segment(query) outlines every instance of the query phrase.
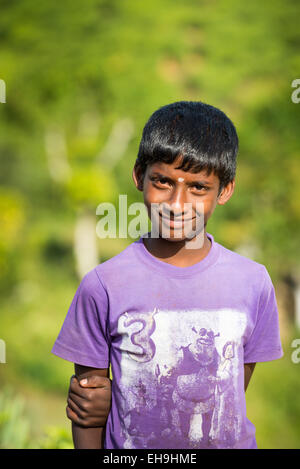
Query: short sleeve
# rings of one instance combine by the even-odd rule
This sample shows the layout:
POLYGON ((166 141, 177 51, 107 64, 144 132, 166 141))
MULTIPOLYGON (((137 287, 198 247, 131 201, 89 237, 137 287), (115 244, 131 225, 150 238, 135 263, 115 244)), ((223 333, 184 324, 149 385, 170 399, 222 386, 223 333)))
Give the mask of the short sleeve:
POLYGON ((264 266, 264 276, 262 280, 262 288, 259 301, 255 324, 250 337, 244 347, 244 363, 249 363, 269 361, 281 358, 283 354, 280 337, 278 311, 274 287, 266 268, 264 266))
POLYGON ((61 329, 52 349, 52 353, 66 360, 85 366, 89 366, 95 368, 109 368, 109 338, 107 333, 108 303, 107 294, 95 268, 84 276, 75 294, 61 329))

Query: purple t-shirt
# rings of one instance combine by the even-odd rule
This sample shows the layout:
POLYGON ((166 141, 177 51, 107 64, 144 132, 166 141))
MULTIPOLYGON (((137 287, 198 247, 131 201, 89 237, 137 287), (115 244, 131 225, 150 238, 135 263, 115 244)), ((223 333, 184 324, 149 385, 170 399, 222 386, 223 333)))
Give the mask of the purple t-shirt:
POLYGON ((61 330, 52 350, 54 354, 72 362, 91 367, 112 369, 112 406, 107 422, 105 448, 159 448, 186 449, 209 448, 257 448, 254 425, 247 419, 244 386, 244 363, 268 361, 280 358, 283 354, 280 340, 276 299, 271 279, 264 266, 227 249, 215 241, 212 235, 207 233, 212 245, 206 257, 194 265, 181 268, 157 259, 146 249, 142 237, 114 257, 96 267, 84 276, 76 292, 61 330))

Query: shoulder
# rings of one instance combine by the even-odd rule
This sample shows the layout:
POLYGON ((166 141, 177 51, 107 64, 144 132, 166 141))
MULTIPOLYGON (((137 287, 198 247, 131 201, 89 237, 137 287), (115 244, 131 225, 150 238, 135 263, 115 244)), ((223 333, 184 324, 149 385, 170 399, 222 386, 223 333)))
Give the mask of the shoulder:
POLYGON ((107 272, 111 271, 115 269, 120 269, 120 266, 125 266, 131 263, 132 263, 135 258, 134 249, 135 251, 136 244, 137 243, 133 242, 130 244, 124 249, 116 255, 96 266, 96 271, 99 272, 107 272))
POLYGON ((97 272, 97 268, 93 268, 93 269, 89 271, 83 276, 76 292, 75 299, 79 299, 87 304, 91 302, 94 303, 98 303, 99 300, 102 303, 107 301, 107 293, 105 288, 97 272))
POLYGON ((99 264, 89 271, 83 276, 79 286, 80 293, 84 294, 85 293, 89 294, 94 292, 101 288, 105 288, 105 284, 104 279, 108 276, 119 275, 122 271, 128 264, 132 264, 133 258, 133 248, 132 243, 119 253, 111 258, 99 264))
POLYGON ((135 246, 134 242, 130 244, 118 254, 103 262, 99 264, 93 269, 84 276, 85 282, 87 287, 101 283, 100 284, 104 289, 107 282, 111 283, 118 278, 123 277, 134 265, 136 261, 136 257, 134 252, 135 246))
POLYGON ((226 270, 232 274, 236 274, 238 276, 242 279, 248 279, 252 284, 254 280, 258 285, 262 286, 263 283, 271 281, 268 271, 264 265, 227 248, 217 242, 219 248, 218 267, 226 270))
MULTIPOLYGON (((83 301, 98 304, 108 304, 109 300, 110 294, 118 290, 126 284, 128 277, 129 266, 134 266, 132 254, 130 252, 132 249, 130 244, 127 248, 115 256, 97 265, 83 276, 78 288, 76 296, 82 299, 83 301)), ((138 269, 132 268, 135 272, 138 269)))

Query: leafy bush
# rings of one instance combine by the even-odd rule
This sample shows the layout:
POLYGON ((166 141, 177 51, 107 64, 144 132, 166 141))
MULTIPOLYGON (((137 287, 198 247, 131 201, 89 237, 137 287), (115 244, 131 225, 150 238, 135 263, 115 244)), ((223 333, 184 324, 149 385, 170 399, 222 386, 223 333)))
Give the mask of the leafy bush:
POLYGON ((68 431, 64 429, 58 427, 50 426, 52 427, 47 427, 46 431, 46 435, 39 441, 38 448, 41 449, 72 449, 74 448, 72 440, 68 431))
POLYGON ((7 387, 0 393, 0 449, 20 449, 29 447, 30 435, 30 424, 28 416, 26 415, 24 403, 23 399, 18 396, 14 396, 12 390, 7 387))
POLYGON ((0 393, 0 449, 73 449, 73 445, 71 436, 69 432, 63 428, 51 426, 45 428, 43 435, 36 438, 32 437, 32 421, 27 411, 24 399, 20 396, 15 394, 10 387, 5 387, 0 393))

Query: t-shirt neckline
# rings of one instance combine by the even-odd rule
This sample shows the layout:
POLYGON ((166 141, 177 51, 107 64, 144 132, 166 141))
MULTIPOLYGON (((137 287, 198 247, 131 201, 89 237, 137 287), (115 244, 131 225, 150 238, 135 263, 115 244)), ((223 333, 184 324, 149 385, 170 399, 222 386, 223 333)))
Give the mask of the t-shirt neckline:
POLYGON ((211 242, 211 246, 209 252, 203 259, 196 263, 190 266, 184 267, 179 267, 163 261, 157 258, 150 253, 147 249, 143 241, 143 238, 149 236, 151 232, 148 232, 140 237, 138 240, 133 243, 136 247, 136 252, 138 256, 142 261, 156 270, 161 272, 168 276, 175 277, 190 277, 203 271, 216 262, 219 252, 218 246, 213 237, 210 233, 205 233, 211 242))

